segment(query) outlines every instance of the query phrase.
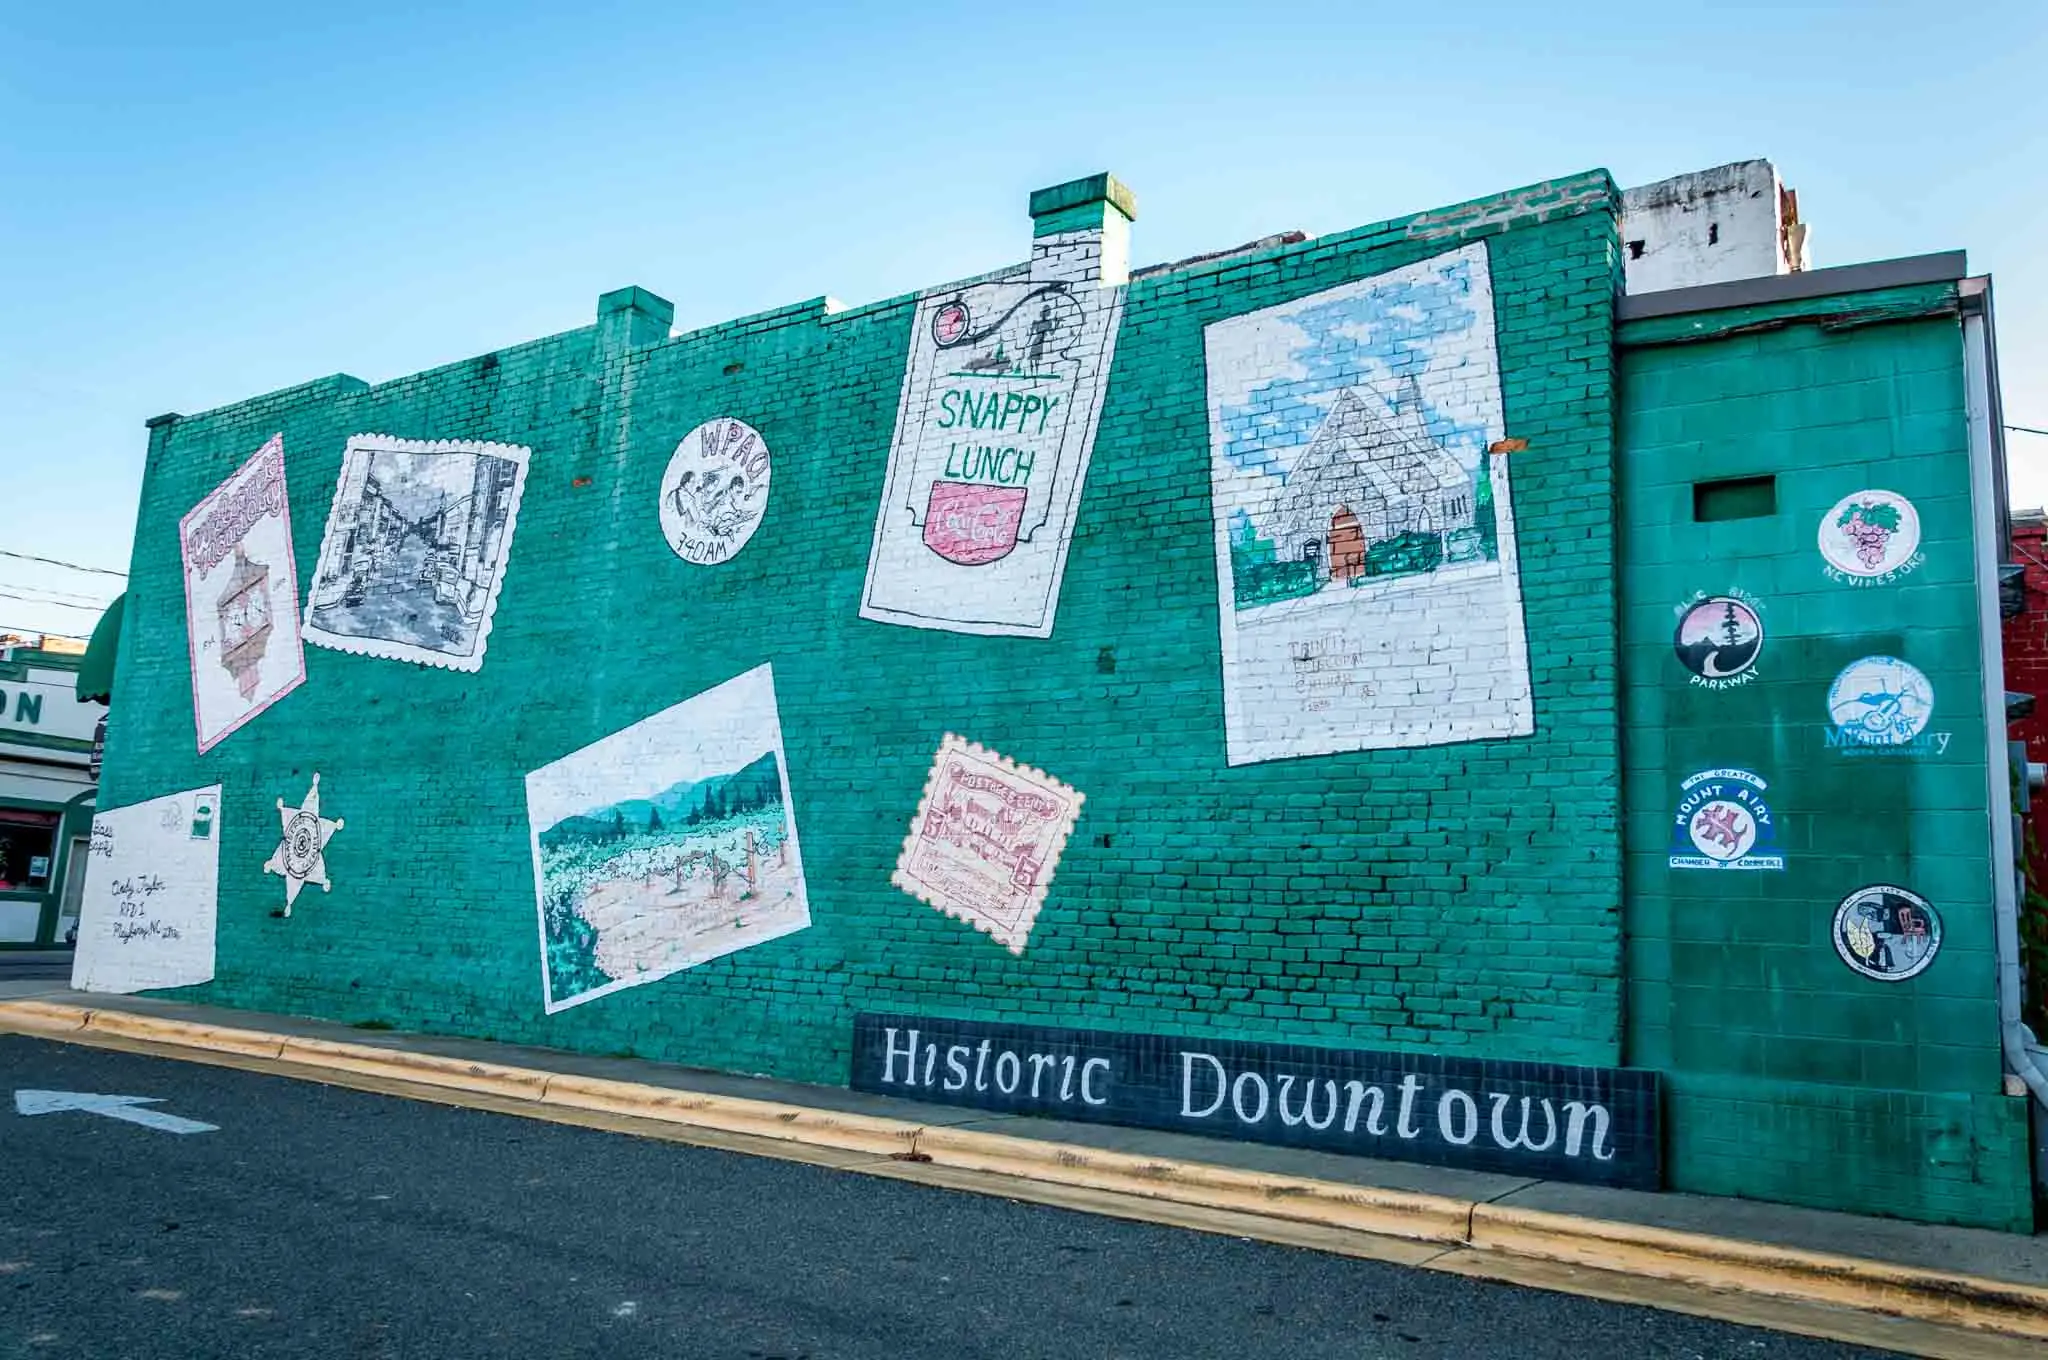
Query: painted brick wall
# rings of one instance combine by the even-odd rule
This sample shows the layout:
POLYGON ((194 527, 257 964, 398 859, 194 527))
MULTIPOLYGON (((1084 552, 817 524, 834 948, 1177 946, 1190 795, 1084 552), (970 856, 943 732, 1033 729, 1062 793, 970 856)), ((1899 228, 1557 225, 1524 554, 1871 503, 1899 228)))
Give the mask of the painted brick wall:
POLYGON ((1142 275, 1131 281, 1052 636, 974 637, 863 621, 858 609, 916 299, 907 296, 836 313, 812 302, 671 338, 658 299, 612 294, 598 325, 374 386, 338 376, 153 428, 103 786, 109 806, 221 783, 218 972, 191 999, 843 1083, 855 1011, 893 1011, 1611 1064, 1620 1057, 1620 901, 1613 520, 1612 302, 1618 278, 1614 186, 1598 173, 1316 240, 1142 275), (1528 445, 1511 455, 1533 697, 1533 736, 1226 764, 1202 327, 1473 243, 1486 244, 1508 435, 1528 445), (474 674, 307 648, 307 682, 204 756, 194 752, 177 520, 274 433, 283 433, 300 581, 310 578, 347 439, 365 430, 418 439, 487 439, 531 447, 531 467, 485 664, 474 674), (764 662, 772 664, 813 921, 808 929, 552 1015, 543 1013, 525 773, 764 662), (951 731, 1047 772, 1087 797, 1026 949, 1017 955, 891 885, 891 873, 942 735, 951 731), (671 450, 700 421, 744 419, 775 454, 767 515, 743 553, 714 568, 683 563, 662 538, 654 506, 671 450), (283 885, 261 868, 279 841, 278 799, 295 806, 318 771, 324 815, 346 820, 325 852, 332 892, 303 892, 290 919, 275 919, 283 885))
MULTIPOLYGON (((2048 764, 2048 527, 2037 514, 2023 518, 2016 516, 2012 524, 2013 559, 2023 567, 2026 595, 2026 610, 2002 623, 2006 689, 2036 696, 2034 715, 2009 725, 2009 739, 2025 742, 2028 762, 2048 764)), ((2039 895, 2048 892, 2048 797, 2035 790, 2025 825, 2029 840, 2025 847, 2034 895, 2024 906, 2026 925, 2023 929, 2030 966, 2026 978, 2028 995, 2027 1020, 2037 1033, 2048 1032, 2048 902, 2039 895)))
POLYGON ((1986 742, 1975 596, 1962 346, 1952 286, 1630 323, 1621 333, 1621 507, 1630 1062, 1667 1072, 1672 1133, 1669 1164, 1673 1187, 2020 1230, 2030 1226, 2025 1102, 2001 1094, 1986 814, 1986 742), (1672 866, 1674 831, 1685 832, 1681 783, 1696 772, 1735 769, 1762 779, 1783 867, 1734 870, 1672 866), (1860 886, 1904 885, 1933 903, 1945 927, 1936 960, 1917 976, 1887 983, 1854 973, 1832 943, 1837 904, 1860 886), (1851 663, 1874 654, 1908 660, 1933 687, 1929 749, 1846 750, 1830 743, 1830 688, 1851 663), (1918 510, 1922 560, 1885 579, 1829 579, 1816 537, 1845 497, 1874 488, 1896 492, 1918 510), (1684 606, 1702 594, 1746 601, 1762 618, 1765 641, 1750 673, 1720 688, 1698 682, 1676 654, 1674 632, 1684 606), (1774 510, 1700 522, 1697 484, 1774 476, 1774 510))

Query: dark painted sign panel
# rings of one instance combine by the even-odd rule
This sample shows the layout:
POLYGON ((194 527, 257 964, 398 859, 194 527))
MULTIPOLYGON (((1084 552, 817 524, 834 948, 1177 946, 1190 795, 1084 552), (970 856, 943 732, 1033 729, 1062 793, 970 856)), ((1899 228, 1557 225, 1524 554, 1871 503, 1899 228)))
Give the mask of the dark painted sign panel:
POLYGON ((1219 1039, 1102 1032, 933 1018, 863 1014, 856 1016, 851 1081, 857 1090, 993 1111, 1133 1126, 1544 1178, 1649 1189, 1662 1187, 1659 1075, 1652 1071, 1352 1050, 1219 1039))

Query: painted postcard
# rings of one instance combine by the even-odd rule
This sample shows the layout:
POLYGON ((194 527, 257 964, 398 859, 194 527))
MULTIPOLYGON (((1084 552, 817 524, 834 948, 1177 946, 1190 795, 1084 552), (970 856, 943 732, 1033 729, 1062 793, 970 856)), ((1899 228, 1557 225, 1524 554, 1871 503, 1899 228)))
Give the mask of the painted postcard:
POLYGON ((83 992, 128 993, 209 982, 215 975, 219 861, 221 785, 215 784, 96 813, 84 864, 72 865, 68 872, 85 876, 71 986, 83 992))
POLYGON ((1114 349, 1125 290, 1020 272, 1017 277, 932 290, 918 302, 881 506, 878 510, 861 609, 862 618, 910 626, 986 635, 1049 637, 1114 349))
POLYGON ((1083 794, 1052 777, 950 733, 944 736, 891 882, 934 908, 977 928, 1013 952, 1022 954, 1084 800, 1083 794))
POLYGON ((472 672, 480 670, 508 559, 530 455, 526 447, 483 442, 402 440, 380 435, 357 435, 347 445, 306 609, 305 640, 335 650, 472 672))
POLYGON ((296 572, 281 434, 275 436, 180 520, 180 538, 197 749, 202 754, 300 685, 306 676, 301 636, 296 572))
POLYGON ((1533 712, 1488 259, 1483 242, 1205 328, 1227 758, 1231 765, 1351 750, 1420 746, 1531 734, 1533 712))
POLYGON ((526 775, 527 805, 537 894, 544 1003, 549 1014, 806 928, 810 919, 770 665, 761 665, 526 775))

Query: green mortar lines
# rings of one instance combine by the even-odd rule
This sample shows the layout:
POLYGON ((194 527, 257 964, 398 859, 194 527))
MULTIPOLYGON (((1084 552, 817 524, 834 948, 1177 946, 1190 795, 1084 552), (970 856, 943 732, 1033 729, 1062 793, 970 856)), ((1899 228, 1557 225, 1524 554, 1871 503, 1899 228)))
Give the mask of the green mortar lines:
MULTIPOLYGON (((1736 1189, 1744 1149, 1765 1192, 1796 1198, 1799 1160, 1832 1139, 1861 1150, 1892 1212, 2009 1223, 2011 1106, 1986 1097, 1976 1045, 1947 1086, 1826 1071, 1784 1071, 1786 1058, 1696 1057, 1673 1010, 1672 901, 1633 908, 1632 1052, 1623 1053, 1623 788, 1634 846, 1664 846, 1661 769, 1623 768, 1621 722, 1662 722, 1621 664, 1686 568, 1643 533, 1618 557, 1616 513, 1645 528, 1664 523, 1699 452, 1700 384, 1750 382, 1745 366, 1794 365, 1773 401, 1798 408, 1810 328, 1625 354, 1627 409, 1617 409, 1614 299, 1621 285, 1614 185, 1597 172, 1322 238, 1143 273, 1132 281, 1052 638, 982 638, 863 622, 857 611, 907 350, 914 295, 844 310, 819 298, 669 338, 670 306, 642 288, 607 293, 595 325, 371 387, 341 375, 153 428, 104 784, 109 807, 219 780, 223 798, 218 976, 190 999, 844 1083, 855 1011, 870 1010, 1582 1063, 1673 1065, 1672 1170, 1685 1186, 1736 1189), (1490 252, 1507 433, 1529 443, 1511 462, 1537 723, 1532 738, 1225 765, 1202 327, 1484 239, 1490 252), (205 757, 194 755, 175 523, 188 508, 276 431, 284 432, 300 581, 308 581, 348 435, 500 440, 535 450, 485 668, 471 675, 308 648, 308 683, 205 757), (543 1015, 523 774, 766 660, 773 664, 814 924, 807 930, 550 1017, 543 1015), (1022 958, 893 888, 888 879, 940 736, 950 730, 1049 772, 1088 797, 1022 958), (692 568, 663 542, 654 505, 661 472, 681 435, 714 415, 746 419, 774 450, 774 486, 760 530, 732 562, 692 568), (327 814, 348 819, 327 850, 334 890, 275 922, 274 799, 296 801, 317 769, 327 814), (1617 489, 1617 421, 1659 472, 1617 489), (1979 1182, 1911 1165, 1972 1148, 1979 1182)), ((1957 446, 1935 436, 1950 381, 1935 364, 1906 375, 1900 428, 1927 447, 1897 474, 1941 536, 1965 533, 1943 493, 1957 446)), ((1730 474, 1860 457, 1826 424, 1713 442, 1730 474)), ((1127 190, 1103 176, 1033 196, 1035 234, 1134 213, 1127 190)), ((1983 937, 1964 929, 1934 975, 1962 985, 1983 937)), ((1743 553, 1749 529, 1711 525, 1706 551, 1743 553)), ((1957 584, 1931 561, 1894 598, 1957 584)), ((1878 400, 1845 377, 1839 410, 1878 400)))
POLYGON ((1953 285, 1931 285, 1633 323, 1622 329, 1622 569, 1629 988, 1627 1060, 1667 1073, 1673 1187, 2012 1229, 2030 1227, 2026 1102, 2000 1095, 1985 764, 1962 352, 1953 285), (1865 655, 1902 656, 1927 674, 1937 694, 1931 729, 1950 734, 1946 753, 1857 759, 1826 747, 1828 687, 1842 667, 1865 655), (1688 871, 1665 865, 1680 781, 1696 770, 1748 768, 1767 779, 1784 871, 1688 871), (1830 939, 1835 906, 1855 888, 1893 882, 1926 896, 1944 918, 1942 950, 1927 972, 1899 984, 1864 979, 1841 963, 1830 939), (1873 487, 1905 494, 1920 512, 1925 563, 1890 584, 1853 587, 1826 578, 1816 540, 1822 518, 1841 497, 1873 487), (1740 590, 1760 600, 1766 639, 1754 683, 1716 691, 1693 686, 1672 649, 1678 607, 1693 594, 1740 590), (1774 475, 1775 514, 1694 523, 1696 481, 1774 475))

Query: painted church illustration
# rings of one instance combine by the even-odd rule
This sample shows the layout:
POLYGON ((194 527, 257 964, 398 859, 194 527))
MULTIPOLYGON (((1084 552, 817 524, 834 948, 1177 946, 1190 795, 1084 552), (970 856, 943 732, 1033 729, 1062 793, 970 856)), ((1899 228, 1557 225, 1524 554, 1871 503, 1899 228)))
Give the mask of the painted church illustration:
POLYGON ((1340 391, 1311 441, 1290 470, 1276 502, 1269 532, 1280 559, 1313 562, 1322 581, 1347 581, 1365 574, 1368 547, 1409 534, 1442 540, 1476 525, 1475 481, 1456 456, 1430 437, 1423 420, 1419 383, 1411 376, 1403 380, 1394 403, 1349 387, 1340 391))

